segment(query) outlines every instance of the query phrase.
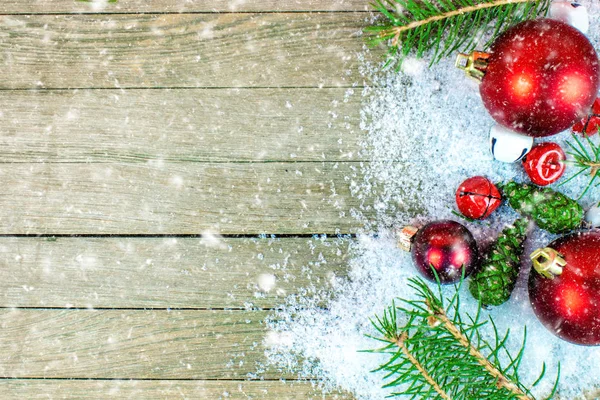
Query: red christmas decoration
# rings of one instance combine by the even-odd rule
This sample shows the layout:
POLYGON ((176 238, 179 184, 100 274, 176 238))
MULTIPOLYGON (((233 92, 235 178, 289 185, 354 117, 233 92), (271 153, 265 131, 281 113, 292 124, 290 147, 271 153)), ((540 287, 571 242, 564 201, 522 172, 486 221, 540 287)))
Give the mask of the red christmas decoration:
POLYGON ((477 245, 472 235, 468 229, 459 223, 452 221, 447 220, 430 223, 419 230, 413 238, 411 250, 413 260, 419 273, 425 278, 433 282, 436 282, 436 273, 441 283, 454 283, 460 280, 464 271, 465 276, 471 274, 478 264, 479 258, 477 245))
POLYGON ((501 194, 493 183, 486 178, 481 176, 475 176, 464 181, 458 188, 456 192, 456 201, 459 211, 468 218, 475 219, 482 219, 486 218, 501 205, 501 194))
POLYGON ((471 75, 481 80, 480 93, 485 106, 493 118, 500 124, 510 129, 535 137, 549 136, 570 128, 576 121, 589 113, 597 94, 600 83, 600 69, 596 52, 586 36, 568 24, 556 20, 546 19, 537 19, 519 23, 502 34, 492 45, 490 54, 475 52, 470 56, 460 55, 456 64, 471 75))
POLYGON ((594 102, 592 108, 592 112, 572 127, 572 131, 575 133, 584 134, 584 132, 586 136, 592 136, 595 134, 597 134, 600 127, 600 98, 597 98, 594 102))
POLYGON ((566 156, 563 150, 557 143, 547 142, 536 145, 532 149, 527 155, 523 162, 524 169, 533 183, 539 186, 545 186, 557 181, 563 175, 566 168, 565 160, 566 156))
POLYGON ((531 255, 535 268, 529 277, 529 296, 534 312, 544 326, 557 336, 572 343, 584 345, 600 345, 600 230, 569 234, 555 241, 546 248, 537 250, 531 255))

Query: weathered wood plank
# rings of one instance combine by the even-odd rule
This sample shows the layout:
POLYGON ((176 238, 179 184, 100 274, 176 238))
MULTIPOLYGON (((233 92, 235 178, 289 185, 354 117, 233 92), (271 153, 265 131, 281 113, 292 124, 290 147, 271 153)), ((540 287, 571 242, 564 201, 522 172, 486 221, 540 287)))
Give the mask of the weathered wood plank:
POLYGON ((314 238, 255 239, 209 237, 197 238, 110 238, 3 238, 0 247, 0 307, 145 308, 214 308, 275 307, 283 303, 286 296, 310 286, 320 289, 326 288, 333 277, 345 275, 348 241, 314 238))
POLYGON ((211 231, 223 234, 301 234, 331 234, 355 232, 360 225, 347 211, 360 206, 361 200, 351 196, 350 189, 351 182, 360 179, 359 165, 355 163, 281 163, 233 164, 228 163, 206 164, 191 163, 181 164, 151 162, 147 164, 0 164, 0 179, 3 187, 0 199, 0 234, 195 234, 211 231))
POLYGON ((289 399, 293 400, 320 399, 330 400, 339 399, 352 399, 347 395, 336 393, 324 395, 308 383, 291 381, 284 382, 276 381, 194 381, 160 380, 156 381, 114 380, 105 381, 99 380, 37 380, 10 379, 0 381, 0 397, 4 399, 13 399, 17 398, 26 399, 95 399, 104 400, 108 398, 115 399, 169 399, 173 398, 198 399, 270 399, 274 400, 289 399))
POLYGON ((24 91, 6 91, 0 98, 0 162, 143 162, 154 160, 181 162, 216 161, 357 161, 361 132, 359 126, 360 94, 348 89, 249 89, 137 90, 131 89, 117 92, 104 90, 24 91))
POLYGON ((0 6, 0 12, 5 14, 16 13, 30 13, 34 14, 55 13, 173 13, 200 12, 271 12, 294 11, 362 11, 370 9, 366 0, 296 0, 292 1, 270 0, 254 0, 250 1, 230 0, 188 0, 184 1, 162 0, 119 0, 115 3, 110 3, 106 0, 93 0, 88 2, 68 0, 39 0, 27 2, 20 0, 3 0, 0 6))
POLYGON ((0 76, 0 88, 99 88, 150 87, 294 87, 350 86, 363 81, 357 70, 358 61, 355 56, 365 44, 360 32, 367 23, 365 13, 270 13, 222 14, 112 15, 35 16, 5 15, 0 17, 0 62, 3 66, 3 72, 0 76))
MULTIPOLYGON (((266 312, 246 311, 174 311, 110 310, 6 310, 0 310, 0 340, 2 351, 0 359, 0 376, 15 378, 107 378, 130 379, 246 379, 249 374, 256 376, 258 364, 264 361, 264 340, 267 329, 262 322, 267 316, 266 312)), ((264 373, 267 379, 279 379, 283 375, 274 371, 264 373)))
MULTIPOLYGON (((220 381, 209 384, 205 382, 135 382, 141 379, 167 380, 172 379, 244 379, 257 376, 257 369, 262 369, 264 361, 264 341, 268 332, 262 321, 267 317, 267 313, 252 311, 218 312, 196 311, 140 311, 54 310, 0 310, 0 342, 3 346, 0 361, 0 377, 17 379, 0 380, 0 395, 20 388, 26 393, 45 387, 52 393, 62 388, 69 398, 79 398, 70 394, 86 388, 96 392, 111 391, 118 395, 150 390, 150 394, 166 393, 179 387, 185 390, 204 390, 212 394, 220 387, 235 391, 241 397, 245 391, 239 390, 240 386, 253 383, 220 381), (37 380, 41 378, 106 379, 101 382, 91 381, 61 382, 57 388, 57 382, 37 380), (127 379, 134 380, 126 384, 127 379), (87 382, 82 386, 78 382, 87 382)), ((266 379, 293 378, 268 369, 262 376, 266 379)), ((596 399, 599 391, 591 389, 584 398, 596 399)), ((281 393, 295 393, 296 388, 281 386, 281 393)), ((261 390, 258 382, 249 390, 261 390)))

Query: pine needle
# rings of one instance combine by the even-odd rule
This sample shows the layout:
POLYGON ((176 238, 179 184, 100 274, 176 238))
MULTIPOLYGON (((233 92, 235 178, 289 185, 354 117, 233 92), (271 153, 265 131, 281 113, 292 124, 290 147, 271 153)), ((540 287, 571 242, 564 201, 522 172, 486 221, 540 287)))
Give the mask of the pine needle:
POLYGON ((508 27, 522 21, 533 19, 546 14, 551 0, 377 0, 371 5, 385 17, 380 24, 366 28, 369 35, 369 42, 373 45, 387 43, 389 47, 389 55, 388 64, 395 59, 399 60, 398 69, 406 55, 414 53, 417 58, 421 58, 428 52, 432 52, 431 64, 437 63, 443 58, 457 51, 469 52, 479 45, 479 38, 486 33, 491 33, 491 37, 483 46, 484 50, 508 27))
MULTIPOLYGON (((398 300, 408 307, 397 306, 394 302, 382 315, 372 320, 374 327, 381 336, 374 338, 384 343, 385 347, 368 352, 389 354, 389 359, 375 371, 385 372, 386 387, 394 388, 394 395, 409 395, 414 399, 493 399, 534 400, 533 394, 520 382, 518 371, 524 352, 526 335, 520 348, 514 357, 507 348, 509 332, 501 336, 492 319, 481 321, 480 308, 474 317, 467 315, 464 319, 459 311, 460 298, 457 290, 455 295, 446 300, 441 293, 434 293, 421 279, 411 279, 408 284, 417 294, 417 300, 408 301, 398 300), (492 341, 488 342, 482 338, 482 330, 488 323, 492 326, 492 341), (401 319, 407 321, 400 324, 401 319)), ((546 372, 545 363, 535 385, 539 384, 546 372)), ((556 380, 552 395, 558 386, 556 380)))
MULTIPOLYGON (((586 186, 578 200, 584 197, 592 189, 600 186, 600 143, 596 144, 588 135, 582 140, 573 134, 573 142, 566 142, 569 149, 566 153, 573 158, 565 162, 578 168, 578 171, 566 180, 560 183, 561 186, 571 181, 582 174, 589 174, 590 178, 586 186)), ((598 191, 593 191, 592 193, 598 194, 598 191)))

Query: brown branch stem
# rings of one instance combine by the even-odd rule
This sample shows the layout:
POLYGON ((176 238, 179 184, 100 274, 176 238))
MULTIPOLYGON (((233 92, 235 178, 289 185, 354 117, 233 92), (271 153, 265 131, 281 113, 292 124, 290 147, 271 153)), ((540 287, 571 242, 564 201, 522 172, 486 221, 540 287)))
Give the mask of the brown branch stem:
POLYGON ((512 4, 532 2, 536 0, 497 0, 487 3, 481 3, 476 5, 464 7, 418 21, 414 21, 407 25, 394 27, 390 29, 379 33, 379 37, 386 37, 393 35, 396 42, 403 32, 410 30, 441 20, 454 17, 463 14, 474 12, 485 9, 497 7, 512 4))
POLYGON ((590 168, 591 169, 590 173, 592 177, 595 177, 596 175, 600 170, 600 162, 584 161, 582 164, 590 168))
POLYGON ((452 336, 458 340, 461 345, 468 349, 470 355, 476 359, 480 365, 482 365, 490 375, 496 379, 498 387, 504 388, 517 396, 518 399, 523 400, 535 400, 529 396, 520 388, 514 383, 504 376, 504 374, 493 365, 478 349, 474 347, 468 339, 452 321, 448 317, 444 311, 433 307, 429 302, 426 302, 433 314, 433 317, 443 324, 446 329, 452 336))
POLYGON ((423 377, 427 382, 428 384, 432 386, 442 399, 447 400, 452 400, 451 398, 439 385, 429 374, 422 365, 410 352, 408 348, 405 343, 408 335, 404 331, 397 339, 390 341, 397 345, 402 351, 406 358, 410 361, 423 377))

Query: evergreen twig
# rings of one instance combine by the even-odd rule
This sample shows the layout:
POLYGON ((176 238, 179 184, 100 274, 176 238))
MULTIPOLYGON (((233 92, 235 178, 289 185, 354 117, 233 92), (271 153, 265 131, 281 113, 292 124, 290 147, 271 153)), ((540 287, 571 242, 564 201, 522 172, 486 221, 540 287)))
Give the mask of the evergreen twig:
POLYGON ((423 57, 425 52, 432 51, 431 65, 458 50, 467 52, 479 45, 478 40, 486 31, 491 33, 490 39, 482 46, 485 50, 508 26, 546 14, 551 0, 376 0, 371 5, 385 17, 378 25, 366 28, 370 34, 370 43, 375 45, 386 41, 389 46, 389 63, 397 56, 400 60, 399 67, 403 58, 414 51, 417 58, 423 57))
MULTIPOLYGON (((394 388, 392 395, 408 395, 415 399, 427 399, 454 400, 458 399, 521 400, 534 400, 533 394, 520 381, 518 370, 524 352, 525 340, 515 356, 505 347, 510 333, 500 336, 492 319, 482 321, 479 307, 475 316, 459 314, 460 300, 457 290, 455 295, 449 299, 444 298, 438 285, 438 293, 434 293, 421 279, 410 279, 409 284, 417 294, 417 300, 401 300, 403 306, 398 306, 394 303, 380 316, 376 316, 372 322, 379 335, 372 337, 386 345, 382 348, 368 351, 389 354, 389 359, 375 371, 385 372, 386 387, 394 388), (481 329, 489 323, 492 328, 493 337, 491 341, 484 340, 481 329)), ((541 381, 546 371, 545 364, 533 387, 541 381)), ((560 364, 559 370, 550 398, 556 392, 560 372, 560 364)))
POLYGON ((566 143, 570 150, 566 152, 574 159, 566 162, 575 166, 579 170, 559 185, 563 185, 574 179, 578 176, 585 173, 589 173, 590 179, 584 190, 578 199, 582 199, 591 188, 600 187, 600 144, 595 144, 590 137, 586 135, 584 140, 579 139, 575 134, 573 136, 574 143, 567 141, 566 143))

